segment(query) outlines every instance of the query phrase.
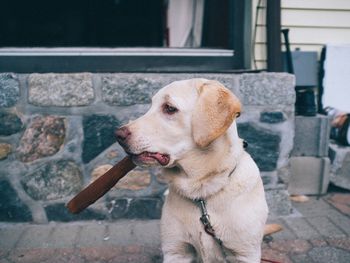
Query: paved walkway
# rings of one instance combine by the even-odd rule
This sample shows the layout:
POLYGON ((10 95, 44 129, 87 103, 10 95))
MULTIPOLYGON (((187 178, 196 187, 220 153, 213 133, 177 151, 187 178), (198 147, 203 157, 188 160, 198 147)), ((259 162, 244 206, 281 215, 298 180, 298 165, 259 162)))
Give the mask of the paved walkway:
MULTIPOLYGON (((53 263, 112 262, 116 263, 133 262, 145 263, 161 262, 161 256, 159 236, 159 221, 134 221, 105 222, 53 223, 46 225, 16 224, 0 224, 0 263, 7 263, 14 262, 37 263, 42 262, 53 263)), ((344 192, 334 191, 319 199, 311 198, 309 202, 303 203, 293 203, 296 210, 292 216, 276 219, 269 219, 270 222, 283 224, 284 230, 273 235, 273 239, 266 239, 263 245, 263 258, 286 263, 292 262, 297 263, 324 263, 350 263, 350 192, 344 192)))

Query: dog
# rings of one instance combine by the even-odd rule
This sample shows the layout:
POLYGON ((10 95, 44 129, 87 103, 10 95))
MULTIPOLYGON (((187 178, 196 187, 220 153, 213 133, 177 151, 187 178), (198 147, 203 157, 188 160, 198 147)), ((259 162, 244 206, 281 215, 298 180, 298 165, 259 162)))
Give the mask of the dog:
POLYGON ((241 102, 232 92, 217 81, 204 79, 188 79, 174 82, 159 90, 152 99, 152 106, 146 114, 115 131, 118 141, 135 164, 143 167, 160 166, 164 176, 169 182, 169 191, 163 207, 161 219, 161 239, 164 262, 260 262, 261 254, 261 247, 268 210, 263 185, 257 165, 243 147, 243 141, 237 134, 236 119, 241 113, 241 102))

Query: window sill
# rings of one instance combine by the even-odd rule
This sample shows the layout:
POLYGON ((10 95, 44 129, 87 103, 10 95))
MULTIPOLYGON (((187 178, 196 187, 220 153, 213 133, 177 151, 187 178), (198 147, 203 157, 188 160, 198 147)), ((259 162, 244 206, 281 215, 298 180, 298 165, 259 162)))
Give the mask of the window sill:
POLYGON ((234 63, 234 51, 223 49, 212 49, 164 48, 0 48, 0 72, 9 72, 26 73, 37 72, 41 73, 50 72, 152 72, 215 72, 232 70, 234 63))

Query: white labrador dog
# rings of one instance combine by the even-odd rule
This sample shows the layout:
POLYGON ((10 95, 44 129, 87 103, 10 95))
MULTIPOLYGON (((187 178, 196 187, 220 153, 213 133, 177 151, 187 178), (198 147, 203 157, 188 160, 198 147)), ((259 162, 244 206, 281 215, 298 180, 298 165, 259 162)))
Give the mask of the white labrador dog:
POLYGON ((243 141, 238 137, 235 119, 240 114, 241 104, 235 95, 218 82, 204 79, 191 79, 174 82, 160 90, 153 98, 150 110, 140 118, 117 130, 118 140, 137 165, 144 166, 160 165, 163 169, 163 173, 169 180, 169 193, 163 208, 161 222, 161 233, 164 262, 247 262, 251 263, 260 262, 261 252, 261 244, 268 212, 262 181, 255 163, 243 147, 243 141), (202 224, 200 217, 206 219, 202 224), (204 223, 207 227, 206 233, 204 223))

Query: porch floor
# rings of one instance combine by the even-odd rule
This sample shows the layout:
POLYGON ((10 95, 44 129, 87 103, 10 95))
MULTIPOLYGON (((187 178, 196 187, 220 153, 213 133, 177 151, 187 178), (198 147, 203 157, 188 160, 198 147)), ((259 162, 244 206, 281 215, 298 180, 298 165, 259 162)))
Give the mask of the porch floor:
MULTIPOLYGON (((112 262, 116 263, 133 262, 162 262, 159 234, 159 220, 145 221, 127 220, 114 222, 96 221, 68 223, 52 223, 45 225, 23 224, 12 224, 4 223, 0 224, 0 261, 5 263, 14 262, 80 263, 85 262, 112 262)), ((318 199, 312 196, 309 201, 304 203, 293 203, 295 211, 291 216, 280 218, 270 218, 269 222, 283 225, 284 230, 273 235, 272 240, 265 240, 263 244, 263 258, 285 263, 292 262, 296 263, 306 262, 331 263, 329 262, 345 263, 350 262, 350 192, 335 188, 331 188, 328 194, 318 199)))

